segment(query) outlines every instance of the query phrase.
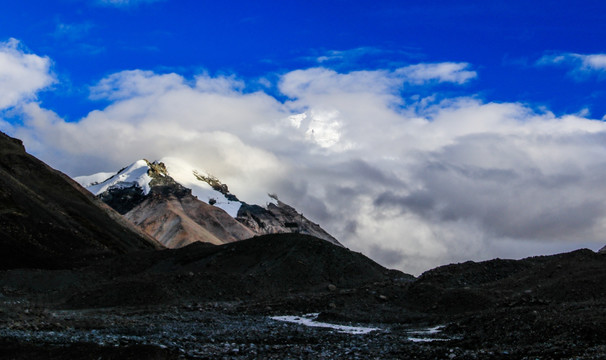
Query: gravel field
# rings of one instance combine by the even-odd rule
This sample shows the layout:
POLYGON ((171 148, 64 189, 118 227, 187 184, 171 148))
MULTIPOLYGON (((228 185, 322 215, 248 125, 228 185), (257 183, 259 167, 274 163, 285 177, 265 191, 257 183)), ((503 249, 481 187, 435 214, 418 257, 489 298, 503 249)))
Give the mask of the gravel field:
POLYGON ((597 359, 605 357, 606 349, 603 345, 579 346, 572 343, 536 343, 531 346, 504 345, 500 344, 476 346, 462 335, 442 327, 432 326, 409 326, 405 324, 349 323, 340 325, 372 327, 378 330, 362 334, 345 333, 333 328, 314 327, 272 319, 266 315, 248 315, 236 313, 229 303, 213 303, 182 306, 151 306, 140 308, 116 308, 73 310, 54 310, 37 308, 26 301, 4 299, 1 313, 2 325, 0 332, 0 356, 4 359, 55 358, 89 359, 134 358, 173 359, 283 359, 287 358, 306 359, 555 359, 597 359))

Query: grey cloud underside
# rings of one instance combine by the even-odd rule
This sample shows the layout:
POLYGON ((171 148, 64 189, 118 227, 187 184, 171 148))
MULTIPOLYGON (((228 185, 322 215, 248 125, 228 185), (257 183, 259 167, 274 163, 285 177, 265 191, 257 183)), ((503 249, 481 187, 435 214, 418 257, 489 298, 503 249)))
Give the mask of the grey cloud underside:
POLYGON ((487 135, 485 139, 477 136, 472 140, 448 147, 432 156, 432 161, 419 165, 415 174, 417 182, 423 184, 423 188, 406 194, 400 194, 391 189, 380 193, 373 203, 378 207, 387 207, 396 209, 402 213, 410 212, 430 221, 438 222, 475 221, 494 237, 500 237, 549 241, 559 239, 580 240, 601 219, 606 215, 606 206, 599 198, 603 197, 603 189, 598 193, 586 189, 602 188, 596 181, 605 175, 604 167, 591 168, 584 171, 572 167, 553 174, 546 174, 536 167, 529 165, 523 167, 520 161, 515 162, 521 167, 514 169, 504 169, 475 166, 463 163, 466 158, 459 153, 469 151, 478 151, 495 158, 489 162, 499 166, 499 160, 507 160, 520 155, 516 148, 506 149, 513 154, 497 154, 496 147, 506 148, 503 144, 495 145, 493 136, 487 135), (478 147, 476 143, 492 142, 493 146, 481 143, 478 147))

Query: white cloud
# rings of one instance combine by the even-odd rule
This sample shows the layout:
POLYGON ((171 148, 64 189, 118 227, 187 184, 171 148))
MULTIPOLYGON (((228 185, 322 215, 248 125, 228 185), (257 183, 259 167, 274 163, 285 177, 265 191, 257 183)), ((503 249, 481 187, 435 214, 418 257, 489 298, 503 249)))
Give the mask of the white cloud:
POLYGON ((22 102, 35 99, 37 92, 49 86, 55 82, 55 78, 50 72, 51 62, 49 58, 27 53, 21 49, 19 41, 15 39, 11 39, 6 42, 0 43, 0 95, 0 110, 15 106, 22 102))
POLYGON ((286 74, 281 78, 279 86, 281 92, 290 97, 299 97, 308 95, 327 94, 337 91, 345 93, 388 93, 391 89, 400 85, 401 81, 390 73, 386 71, 356 71, 345 74, 339 73, 333 70, 324 68, 311 68, 313 69, 297 70, 293 71, 286 74))
POLYGON ((325 68, 314 68, 289 72, 282 77, 279 85, 281 93, 294 98, 309 95, 326 94, 338 91, 342 93, 366 93, 393 97, 394 90, 402 87, 404 83, 422 84, 433 82, 450 82, 458 84, 462 84, 476 77, 478 73, 466 69, 470 66, 466 63, 446 63, 417 64, 404 67, 391 71, 384 70, 364 71, 354 71, 347 73, 339 73, 333 70, 325 68))
POLYGON ((477 77, 477 72, 470 70, 466 70, 470 67, 468 63, 463 63, 444 62, 440 63, 422 64, 411 65, 397 70, 396 73, 403 75, 410 83, 421 84, 432 81, 443 82, 450 82, 458 84, 463 84, 477 77))
POLYGON ((585 68, 596 71, 606 71, 606 54, 595 54, 593 55, 578 55, 581 59, 585 68))
POLYGON ((571 67, 570 75, 578 80, 582 80, 591 75, 596 75, 603 77, 606 72, 606 54, 587 54, 563 53, 562 54, 546 55, 541 58, 537 61, 537 65, 541 66, 548 65, 556 65, 571 67))
POLYGON ((112 104, 102 110, 94 111, 76 123, 64 122, 58 115, 35 104, 30 104, 22 108, 24 127, 14 130, 14 135, 23 139, 30 149, 55 166, 73 175, 95 172, 100 168, 110 170, 119 168, 128 162, 141 158, 160 158, 168 155, 183 157, 220 177, 234 189, 243 188, 238 194, 260 201, 266 197, 247 190, 271 182, 272 177, 282 172, 275 155, 257 146, 243 142, 240 135, 250 133, 250 127, 261 119, 280 119, 286 116, 276 100, 263 93, 242 93, 237 90, 241 82, 220 77, 198 76, 195 81, 188 81, 176 74, 155 74, 139 70, 116 73, 102 80, 91 91, 95 98, 112 100, 112 104), (74 163, 73 158, 81 159, 74 163))
POLYGON ((278 89, 291 100, 282 102, 264 92, 246 92, 246 84, 234 77, 215 77, 205 74, 189 80, 177 74, 159 74, 137 70, 112 74, 92 89, 94 96, 112 101, 106 108, 92 112, 78 122, 69 123, 34 102, 22 107, 24 124, 11 128, 12 134, 23 139, 28 149, 70 175, 116 170, 139 158, 182 157, 219 177, 244 201, 261 202, 267 192, 273 192, 327 229, 351 249, 364 252, 385 265, 415 273, 449 262, 498 257, 515 257, 569 250, 577 246, 603 247, 606 216, 606 124, 578 114, 558 117, 548 112, 537 112, 519 103, 487 103, 468 97, 437 101, 432 98, 401 98, 410 79, 460 82, 466 77, 453 76, 467 67, 430 71, 383 70, 342 73, 323 68, 297 70, 282 75, 278 89))
POLYGON ((317 112, 312 110, 310 117, 311 120, 308 128, 305 134, 308 139, 313 142, 324 148, 329 148, 337 144, 341 137, 340 130, 341 124, 339 119, 340 115, 338 111, 322 112, 317 112))
POLYGON ((90 97, 93 99, 103 99, 116 100, 148 96, 155 94, 162 94, 172 89, 182 88, 185 86, 183 77, 173 73, 169 74, 158 75, 150 71, 133 70, 129 71, 124 71, 113 74, 103 79, 96 85, 91 88, 91 93, 90 97))

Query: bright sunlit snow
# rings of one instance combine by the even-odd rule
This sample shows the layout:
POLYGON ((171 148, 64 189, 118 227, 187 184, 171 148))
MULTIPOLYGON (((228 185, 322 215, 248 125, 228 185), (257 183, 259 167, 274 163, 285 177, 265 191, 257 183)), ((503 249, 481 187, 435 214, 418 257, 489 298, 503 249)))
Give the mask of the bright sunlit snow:
MULTIPOLYGON (((150 190, 149 182, 153 179, 147 175, 148 167, 145 160, 138 160, 112 177, 101 183, 87 187, 87 189, 97 196, 112 187, 123 188, 131 187, 135 185, 143 189, 144 194, 148 194, 150 190)), ((105 173, 100 173, 94 175, 75 178, 75 180, 79 182, 86 187, 86 184, 81 179, 100 177, 100 174, 107 174, 105 173)))
POLYGON ((99 184, 107 180, 111 177, 117 173, 114 172, 102 172, 98 173, 86 176, 79 176, 74 178, 75 182, 76 181, 84 187, 88 187, 99 184))

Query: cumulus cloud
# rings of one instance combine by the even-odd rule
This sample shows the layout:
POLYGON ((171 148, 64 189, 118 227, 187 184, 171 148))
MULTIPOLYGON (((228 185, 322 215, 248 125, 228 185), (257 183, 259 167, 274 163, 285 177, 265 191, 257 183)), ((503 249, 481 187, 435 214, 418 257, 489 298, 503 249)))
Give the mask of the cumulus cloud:
POLYGON ((262 148, 243 141, 241 135, 250 132, 250 128, 261 119, 285 118, 285 114, 275 99, 263 93, 243 93, 238 90, 239 82, 228 78, 200 76, 191 82, 176 74, 155 74, 143 71, 125 71, 108 76, 91 89, 91 97, 108 100, 112 103, 103 110, 93 111, 77 122, 66 122, 53 112, 34 103, 21 107, 24 127, 15 129, 14 135, 23 139, 31 151, 39 153, 42 158, 72 175, 96 172, 101 169, 112 170, 140 158, 158 159, 167 156, 181 157, 220 177, 234 189, 241 188, 242 196, 261 201, 259 194, 249 195, 248 188, 261 187, 263 183, 271 183, 272 178, 283 171, 275 155, 262 148))
POLYGON ((486 103, 470 96, 440 100, 407 96, 414 94, 415 81, 440 81, 465 82, 476 74, 456 75, 469 67, 462 65, 439 70, 433 63, 412 68, 340 72, 324 68, 301 69, 282 74, 277 85, 286 102, 261 91, 247 91, 247 83, 234 77, 200 75, 190 80, 176 73, 164 74, 138 70, 119 72, 104 79, 91 89, 91 96, 111 103, 76 122, 65 122, 59 115, 32 102, 22 107, 23 126, 14 127, 12 134, 23 139, 28 149, 54 166, 74 176, 118 169, 139 158, 180 157, 220 177, 243 201, 263 202, 267 192, 277 192, 282 200, 291 204, 339 238, 346 246, 366 254, 385 265, 417 274, 442 263, 552 253, 582 246, 602 247, 606 228, 606 124, 578 115, 557 116, 547 111, 537 111, 518 103, 486 103))
POLYGON ((338 92, 352 94, 366 94, 381 95, 391 97, 395 95, 397 89, 408 83, 419 85, 432 82, 450 82, 458 84, 462 84, 476 77, 478 73, 466 69, 470 66, 465 63, 447 63, 416 64, 400 68, 393 71, 384 70, 362 71, 354 71, 343 74, 327 68, 315 68, 292 71, 283 76, 279 85, 281 92, 290 97, 313 96, 320 94, 328 94, 338 92))
POLYGON ((0 43, 0 110, 15 106, 22 102, 35 99, 37 92, 49 86, 55 82, 55 77, 50 73, 51 60, 47 57, 42 57, 34 54, 30 54, 23 50, 18 40, 11 39, 6 42, 0 43))
POLYGON ((589 76, 596 75, 601 79, 603 79, 606 72, 606 54, 587 54, 565 53, 560 54, 545 55, 537 61, 537 65, 541 66, 550 65, 556 65, 570 67, 570 75, 579 80, 585 79, 589 76))

